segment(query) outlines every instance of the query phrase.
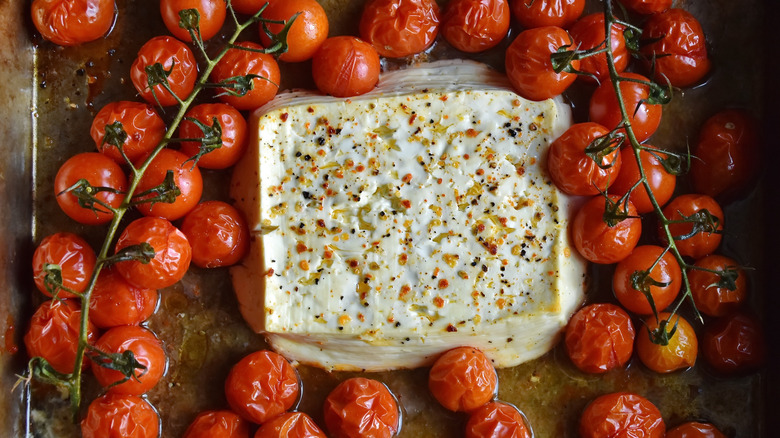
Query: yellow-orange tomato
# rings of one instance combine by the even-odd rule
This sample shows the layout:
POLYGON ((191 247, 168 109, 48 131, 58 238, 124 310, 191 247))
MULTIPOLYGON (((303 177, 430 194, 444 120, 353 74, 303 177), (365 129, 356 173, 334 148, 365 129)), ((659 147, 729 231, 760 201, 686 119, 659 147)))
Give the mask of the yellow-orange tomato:
MULTIPOLYGON (((264 19, 270 20, 287 21, 296 13, 300 13, 291 26, 287 34, 288 50, 280 55, 279 59, 286 62, 300 62, 311 58, 328 36, 329 26, 327 15, 321 5, 315 0, 271 0, 262 15, 264 19)), ((263 46, 271 47, 272 41, 261 25, 260 28, 260 35, 263 46)), ((284 25, 271 23, 266 24, 269 31, 275 34, 283 30, 284 25)))
POLYGON ((452 411, 470 412, 485 404, 494 398, 497 388, 497 377, 495 369, 489 359, 480 351, 471 347, 459 347, 448 351, 438 358, 430 370, 428 384, 430 391, 442 406, 452 411))
POLYGON ((695 364, 698 351, 698 341, 693 327, 682 317, 668 313, 660 313, 657 320, 653 315, 645 320, 646 330, 637 337, 636 351, 643 364, 652 370, 659 373, 666 373, 691 367, 695 364), (674 333, 670 336, 666 345, 653 342, 649 333, 659 328, 659 322, 668 321, 665 330, 668 334, 676 326, 674 333))

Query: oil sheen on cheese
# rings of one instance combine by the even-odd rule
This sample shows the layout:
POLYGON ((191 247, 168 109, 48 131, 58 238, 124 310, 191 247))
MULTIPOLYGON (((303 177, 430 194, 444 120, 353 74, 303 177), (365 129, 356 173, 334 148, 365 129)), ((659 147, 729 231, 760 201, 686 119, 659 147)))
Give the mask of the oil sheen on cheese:
POLYGON ((585 265, 569 245, 567 230, 572 208, 570 199, 556 189, 545 171, 547 145, 570 125, 569 107, 558 100, 528 102, 510 90, 506 78, 482 65, 469 62, 445 62, 384 74, 376 91, 348 100, 298 92, 282 95, 252 116, 253 141, 247 154, 234 172, 232 195, 249 220, 254 239, 249 257, 231 271, 242 315, 255 331, 265 334, 273 348, 292 360, 336 370, 381 370, 424 366, 450 348, 466 344, 483 350, 498 367, 511 366, 538 357, 553 347, 561 330, 584 296, 585 265))

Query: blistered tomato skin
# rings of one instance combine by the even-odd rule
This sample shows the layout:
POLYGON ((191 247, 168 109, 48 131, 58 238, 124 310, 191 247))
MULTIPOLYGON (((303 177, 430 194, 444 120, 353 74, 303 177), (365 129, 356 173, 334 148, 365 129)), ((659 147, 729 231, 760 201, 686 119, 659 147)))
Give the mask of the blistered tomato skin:
POLYGON ((465 438, 531 438, 532 434, 531 429, 528 425, 525 418, 519 410, 514 406, 506 403, 498 402, 490 402, 475 411, 470 415, 465 427, 465 438))
POLYGON ((604 156, 598 164, 585 151, 594 141, 609 134, 609 130, 598 124, 590 122, 574 124, 549 146, 547 165, 550 175, 557 188, 571 195, 595 195, 606 192, 612 182, 616 180, 622 165, 622 159, 618 149, 604 156))
POLYGON ((740 375, 756 371, 765 365, 767 350, 766 342, 763 329, 756 319, 743 313, 737 312, 707 323, 701 337, 701 347, 702 355, 705 361, 714 372, 720 375, 740 375))
POLYGON ((105 155, 95 152, 85 152, 73 156, 62 165, 55 177, 54 186, 57 203, 66 215, 77 222, 88 225, 99 225, 109 222, 113 217, 113 213, 101 205, 95 204, 94 210, 80 205, 77 197, 68 190, 84 178, 93 188, 101 187, 110 189, 95 193, 94 198, 116 209, 121 206, 127 185, 127 179, 121 167, 105 155))
POLYGON ((88 409, 85 417, 81 423, 82 438, 104 438, 108 437, 137 438, 155 438, 160 436, 160 418, 155 409, 146 401, 138 396, 108 393, 93 400, 88 409))
POLYGON ((621 220, 610 226, 604 219, 604 214, 608 204, 605 197, 601 195, 593 197, 584 204, 576 214, 570 226, 571 235, 576 249, 584 258, 594 263, 605 264, 616 263, 626 258, 633 250, 637 244, 641 235, 642 226, 636 210, 632 203, 628 200, 624 206, 616 196, 609 196, 610 202, 618 205, 618 209, 621 214, 626 214, 627 218, 621 220))
MULTIPOLYGON (((87 285, 96 262, 95 252, 87 242, 79 236, 72 233, 62 232, 47 236, 40 242, 33 255, 32 266, 35 283, 38 289, 47 296, 51 297, 52 293, 47 289, 45 267, 50 264, 58 265, 61 270, 61 276, 62 286, 79 293, 83 292, 87 285)), ((69 292, 58 288, 54 285, 50 285, 58 298, 72 298, 76 296, 69 292)))
POLYGON ((510 23, 510 12, 507 0, 455 0, 448 3, 442 19, 441 32, 445 39, 458 50, 470 53, 475 53, 487 50, 497 45, 507 34, 510 23))
POLYGON ((619 0, 625 7, 634 12, 641 15, 648 15, 662 12, 671 7, 672 3, 672 0, 619 0))
POLYGON ((95 343, 96 348, 106 353, 122 354, 126 351, 132 351, 136 360, 145 368, 138 368, 134 370, 135 376, 128 379, 122 372, 101 366, 102 361, 100 357, 92 356, 93 372, 98 382, 111 393, 134 395, 142 395, 155 386, 163 375, 167 366, 167 358, 159 340, 151 331, 139 326, 119 326, 108 330, 95 343))
POLYGON ((225 382, 225 394, 231 409, 245 419, 257 424, 262 424, 290 409, 297 402, 300 392, 300 385, 299 378, 294 368, 282 355, 269 351, 263 350, 247 355, 242 359, 231 369, 225 382))
MULTIPOLYGON (((329 24, 325 9, 315 0, 275 0, 269 2, 268 7, 263 11, 262 18, 269 20, 288 21, 294 14, 299 13, 289 30, 287 34, 288 51, 279 55, 279 60, 287 62, 300 62, 310 59, 316 52, 328 36, 329 24)), ((260 26, 260 38, 264 46, 270 47, 272 43, 271 39, 266 33, 262 26, 260 26)), ((276 34, 282 31, 284 26, 282 24, 266 23, 269 31, 276 34)))
POLYGON ((320 427, 314 421, 311 417, 302 412, 288 412, 278 416, 260 426, 253 438, 326 438, 326 436, 320 427))
POLYGON ((158 299, 158 294, 156 290, 136 287, 127 282, 113 267, 102 269, 93 290, 89 303, 90 310, 89 318, 97 327, 102 329, 125 325, 137 325, 148 319, 155 311, 158 299))
POLYGON ((320 91, 335 97, 350 97, 360 95, 371 91, 377 84, 381 67, 378 53, 374 47, 361 39, 349 36, 338 36, 327 39, 313 57, 312 64, 312 73, 315 83, 320 91))
POLYGON ((31 14, 34 25, 45 39, 62 46, 73 46, 99 39, 107 34, 114 23, 116 12, 116 6, 114 0, 33 0, 31 8, 31 14))
POLYGON ((379 55, 391 58, 400 58, 420 53, 432 45, 439 31, 439 8, 436 2, 432 0, 371 0, 364 8, 359 25, 359 33, 362 39, 373 45, 379 55))
MULTIPOLYGON (((27 332, 24 338, 25 346, 30 357, 42 357, 58 372, 66 374, 73 372, 79 340, 81 313, 81 307, 73 300, 49 300, 40 305, 33 315, 27 332)), ((87 342, 92 345, 97 338, 97 330, 93 324, 88 323, 87 330, 87 342)), ((83 367, 88 366, 88 360, 83 360, 83 367)))
MULTIPOLYGON (((230 48, 227 52, 213 68, 210 78, 211 82, 223 84, 236 87, 236 82, 230 78, 252 75, 260 76, 252 78, 252 88, 248 90, 243 95, 235 88, 217 88, 218 99, 242 111, 249 111, 258 108, 272 99, 278 91, 280 80, 280 72, 278 64, 272 55, 234 48, 230 48)), ((261 45, 247 41, 236 43, 235 45, 253 50, 264 50, 261 45)))
POLYGON ((205 201, 194 208, 182 221, 181 230, 187 237, 192 247, 192 262, 197 266, 204 268, 210 268, 233 265, 242 259, 248 250, 249 244, 249 231, 245 220, 240 212, 230 205, 221 201, 205 201))
POLYGON ((688 271, 688 278, 692 296, 698 310, 705 315, 716 317, 724 316, 738 309, 746 299, 748 291, 747 277, 745 272, 735 260, 721 255, 712 254, 696 261, 693 268, 688 271))
POLYGON ((429 373, 428 387, 434 397, 445 408, 452 411, 470 412, 485 404, 494 398, 497 391, 497 374, 490 360, 479 350, 469 347, 459 347, 446 352, 436 360, 429 373))
POLYGON ((181 19, 180 12, 184 10, 193 9, 197 11, 199 16, 199 23, 198 30, 200 34, 200 39, 204 41, 208 40, 215 36, 222 27, 226 16, 226 1, 220 0, 160 0, 160 12, 164 23, 168 30, 177 38, 185 42, 192 42, 192 38, 188 30, 179 26, 181 19))
POLYGON ((180 41, 170 36, 158 36, 149 40, 140 48, 137 56, 130 69, 130 76, 135 88, 144 100, 153 105, 158 105, 164 107, 174 105, 183 100, 192 92, 198 73, 198 68, 196 60, 190 48, 180 41), (166 76, 168 84, 173 93, 172 94, 159 83, 150 88, 146 68, 159 63, 165 72, 171 71, 166 76))
POLYGON ((206 411, 199 414, 188 427, 182 438, 249 438, 249 422, 248 422, 233 412, 228 410, 216 410, 214 411, 206 411))
MULTIPOLYGON (((658 152, 640 149, 640 158, 643 170, 651 191, 659 206, 663 207, 673 196, 677 180, 676 175, 667 171, 659 158, 665 159, 666 154, 658 152)), ((632 148, 627 146, 621 149, 621 169, 610 188, 610 193, 621 196, 629 192, 641 178, 636 158, 632 148)), ((632 190, 629 198, 640 214, 652 212, 654 208, 643 183, 632 190)), ((645 147, 652 148, 652 146, 644 145, 645 147)))
POLYGON ((583 372, 595 374, 601 374, 626 364, 632 355, 635 336, 635 331, 629 315, 622 309, 616 305, 605 303, 597 303, 586 306, 575 313, 570 320, 566 328, 565 339, 565 344, 568 355, 574 365, 583 372))
POLYGON ((618 392, 601 396, 592 401, 585 409, 581 416, 579 430, 581 438, 663 438, 665 433, 665 425, 660 412, 657 407, 644 397, 636 394, 624 392, 618 392))
MULTIPOLYGON (((694 231, 694 223, 684 222, 673 223, 669 225, 670 232, 681 255, 697 259, 712 253, 717 249, 721 242, 724 224, 724 214, 719 204, 711 197, 699 194, 685 194, 675 198, 666 205, 663 210, 664 216, 670 221, 680 221, 686 218, 693 218, 697 215, 702 216, 702 220, 696 223, 701 226, 704 220, 704 227, 691 236, 687 236, 694 231), (709 215, 705 215, 705 210, 709 215)), ((662 230, 660 230, 662 240, 666 240, 662 230)))
POLYGON ((134 200, 139 211, 146 216, 152 216, 159 217, 173 221, 179 219, 187 214, 197 205, 201 198, 203 190, 203 179, 200 171, 193 161, 189 161, 189 157, 181 152, 166 148, 160 151, 151 162, 142 176, 135 192, 137 196, 134 200), (173 180, 179 192, 175 197, 175 202, 142 202, 155 197, 157 193, 143 194, 159 186, 164 182, 169 171, 173 173, 173 180))
MULTIPOLYGON (((242 157, 247 146, 247 122, 238 110, 227 104, 217 103, 211 104, 207 103, 195 106, 189 110, 179 126, 178 138, 195 139, 204 138, 204 133, 200 126, 188 118, 194 119, 205 125, 213 127, 215 117, 222 132, 220 146, 200 156, 197 162, 198 167, 209 169, 224 169, 233 165, 242 157)), ((199 153, 202 143, 198 141, 183 141, 180 151, 191 158, 199 153)))
MULTIPOLYGON (((644 76, 634 73, 626 72, 621 76, 629 80, 621 81, 620 88, 625 108, 634 133, 639 142, 643 142, 652 136, 660 124, 662 113, 662 106, 658 104, 651 104, 647 102, 650 94, 650 88, 646 84, 649 80, 644 76)), ((594 92, 590 101, 589 112, 590 120, 603 125, 609 129, 613 129, 622 123, 623 119, 613 85, 610 81, 604 81, 594 92)))
POLYGON ((144 242, 149 243, 155 251, 155 257, 147 264, 136 260, 122 261, 115 264, 116 268, 128 282, 138 287, 153 289, 161 289, 172 285, 179 281, 187 271, 191 260, 191 247, 185 235, 168 221, 160 218, 145 217, 135 220, 128 225, 121 234, 116 244, 115 251, 117 252, 126 247, 140 244, 144 242))
POLYGON ((643 364, 653 371, 660 373, 668 373, 694 366, 697 358, 698 350, 698 340, 694 329, 687 320, 679 316, 664 312, 659 314, 657 319, 653 316, 645 318, 643 332, 638 335, 636 348, 637 354, 643 364), (676 326, 674 333, 665 345, 652 342, 647 330, 653 331, 659 328, 659 321, 669 321, 665 331, 669 332, 676 326))
MULTIPOLYGON (((581 18, 570 27, 569 32, 576 42, 577 50, 589 50, 604 46, 606 36, 604 18, 604 13, 594 13, 581 18)), ((612 24, 610 39, 615 69, 619 74, 625 70, 630 60, 630 55, 626 47, 626 42, 623 34, 625 27, 618 24, 612 24)), ((609 71, 605 52, 597 55, 584 58, 580 62, 580 70, 594 75, 602 82, 609 82, 609 71)), ((584 78, 588 78, 592 80, 589 76, 580 76, 584 78)))
POLYGON ((128 101, 120 101, 107 104, 96 115, 91 125, 90 134, 99 152, 108 156, 121 165, 128 164, 119 150, 106 135, 106 130, 112 130, 111 126, 118 122, 127 136, 122 146, 122 150, 129 161, 133 162, 154 149, 160 142, 165 135, 166 127, 165 123, 154 108, 148 104, 144 103, 128 101))
POLYGON ((389 438, 397 434, 400 428, 400 418, 399 407, 395 398, 384 384, 376 380, 359 377, 348 379, 339 384, 327 397, 324 404, 324 420, 328 431, 333 438, 389 438))
POLYGON ((585 0, 511 0, 510 5, 513 16, 519 21, 524 29, 548 26, 554 26, 566 28, 575 22, 583 13, 585 6, 585 0))
POLYGON ((707 51, 705 36, 698 20, 690 13, 682 9, 669 9, 665 11, 651 16, 643 28, 642 39, 653 42, 641 48, 642 54, 649 59, 650 68, 654 70, 656 80, 663 84, 667 82, 676 87, 686 87, 700 82, 710 70, 711 65, 707 51))
POLYGON ((613 290, 616 297, 623 307, 632 312, 641 315, 649 315, 654 313, 649 301, 644 292, 634 287, 634 276, 641 287, 643 282, 652 298, 656 311, 661 311, 667 308, 676 298, 682 286, 681 271, 680 267, 672 252, 668 251, 659 246, 651 245, 643 245, 636 247, 629 256, 618 263, 613 275, 613 290))
POLYGON ((666 433, 665 438, 726 438, 726 436, 713 425, 708 423, 694 422, 686 422, 670 430, 666 433))

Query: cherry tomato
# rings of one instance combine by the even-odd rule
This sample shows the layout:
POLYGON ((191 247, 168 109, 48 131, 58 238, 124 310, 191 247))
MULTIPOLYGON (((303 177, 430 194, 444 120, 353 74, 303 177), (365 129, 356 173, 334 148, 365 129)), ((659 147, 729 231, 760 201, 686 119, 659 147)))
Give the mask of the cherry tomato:
POLYGON ((727 437, 713 425, 708 423, 694 422, 687 422, 667 431, 665 438, 725 438, 727 437))
POLYGON ((379 57, 374 47, 358 38, 347 36, 338 36, 327 39, 314 56, 312 63, 312 72, 315 83, 321 92, 337 97, 349 97, 363 94, 373 89, 377 84, 381 67, 379 57))
POLYGON ((766 343, 762 327, 755 319, 745 314, 737 312, 705 324, 704 330, 701 337, 701 351, 706 362, 715 372, 725 375, 738 375, 756 371, 764 365, 766 358, 766 343))
POLYGON ((124 248, 146 242, 150 244, 155 252, 154 258, 147 264, 137 260, 122 261, 115 264, 117 271, 131 284, 137 287, 151 289, 161 289, 172 285, 179 281, 187 271, 191 260, 191 247, 185 235, 168 221, 160 218, 144 217, 131 222, 122 232, 115 246, 116 253, 124 248))
POLYGON ((533 435, 522 413, 514 406, 506 403, 498 402, 490 402, 475 411, 470 415, 465 428, 465 438, 532 438, 533 435))
POLYGON ((136 89, 143 99, 153 105, 170 106, 178 103, 177 97, 182 100, 186 99, 193 89, 197 79, 198 69, 196 59, 188 46, 172 37, 168 36, 159 36, 151 39, 140 48, 137 57, 131 66, 130 77, 136 89), (160 75, 157 81, 151 81, 155 84, 150 88, 147 68, 155 69, 156 63, 163 67, 157 71, 160 75), (173 94, 162 85, 166 80, 173 94))
POLYGON ((497 374, 490 360, 480 351, 471 347, 458 347, 446 352, 436 360, 429 373, 428 386, 432 394, 442 406, 452 411, 470 412, 489 402, 495 397, 497 389, 497 374))
MULTIPOLYGON (((279 56, 280 60, 287 62, 300 62, 310 59, 328 37, 329 27, 328 19, 324 9, 316 0, 272 0, 262 15, 264 19, 283 21, 288 21, 295 13, 300 13, 294 21, 287 34, 288 50, 279 56)), ((266 34, 261 25, 260 32, 261 41, 266 47, 270 47, 272 43, 271 38, 266 34)), ((267 23, 267 28, 274 34, 282 32, 284 25, 267 23)))
POLYGON ((126 135, 125 141, 121 142, 123 151, 131 163, 150 152, 157 146, 165 135, 166 125, 154 108, 145 103, 126 101, 118 101, 107 104, 97 113, 91 125, 90 134, 96 145, 98 151, 108 156, 121 165, 126 163, 119 149, 111 142, 120 142, 121 131, 114 133, 113 125, 118 122, 126 135))
POLYGON ((384 384, 375 380, 355 376, 342 382, 328 394, 324 404, 324 419, 327 429, 334 438, 389 438, 395 435, 400 427, 400 420, 399 409, 396 399, 384 384))
POLYGON ((230 205, 221 201, 205 201, 194 208, 184 219, 180 229, 191 243, 192 249, 192 262, 197 266, 204 268, 212 268, 233 265, 243 258, 249 248, 249 231, 245 220, 240 212, 230 205))
MULTIPOLYGON (((570 31, 571 36, 576 42, 579 50, 590 50, 601 46, 606 47, 604 42, 606 38, 604 13, 594 13, 581 18, 571 26, 570 31)), ((623 32, 624 32, 625 26, 614 23, 611 28, 610 41, 616 70, 619 74, 624 71, 628 64, 630 57, 623 32)), ((594 75, 602 82, 609 82, 609 71, 605 52, 600 54, 580 59, 580 70, 594 75)), ((587 79, 588 76, 581 76, 587 79)))
MULTIPOLYGON (((701 216, 695 225, 691 222, 681 222, 668 225, 670 232, 680 253, 684 256, 688 256, 697 259, 714 252, 721 242, 724 222, 724 214, 718 203, 710 196, 695 194, 685 194, 675 198, 662 210, 667 220, 679 221, 685 218, 695 218, 701 216), (692 236, 683 239, 679 237, 684 237, 695 232, 692 236), (704 211, 709 212, 707 216, 704 211)), ((662 232, 662 240, 666 240, 662 232)))
POLYGON ((698 192, 714 197, 732 197, 739 194, 751 185, 757 174, 759 165, 760 149, 758 141, 758 123, 747 111, 730 109, 722 111, 709 118, 700 129, 698 141, 693 151, 694 157, 691 161, 691 176, 694 189, 698 192))
POLYGON ((359 31, 361 38, 371 44, 381 56, 392 58, 399 58, 420 53, 432 45, 438 33, 439 23, 439 8, 436 2, 432 0, 371 0, 365 5, 359 25, 359 31))
POLYGON ((99 438, 112 437, 135 438, 159 438, 161 428, 159 414, 145 399, 132 395, 108 393, 97 398, 90 403, 86 416, 81 423, 82 438, 99 438))
POLYGON ((502 41, 507 34, 510 23, 510 12, 507 0, 453 0, 447 4, 442 20, 441 29, 442 34, 449 44, 461 51, 472 53, 482 52, 495 46, 502 41))
POLYGON ((592 401, 585 409, 580 419, 579 432, 581 438, 663 438, 665 433, 665 426, 660 412, 657 407, 644 397, 636 394, 625 392, 604 394, 592 401))
MULTIPOLYGON (((237 48, 230 48, 227 52, 213 68, 210 78, 212 82, 227 85, 231 87, 217 89, 219 100, 229 104, 239 110, 253 110, 263 105, 272 99, 278 91, 280 80, 280 71, 277 62, 271 55, 237 48), (243 90, 243 86, 234 78, 239 77, 246 77, 252 75, 260 76, 251 79, 251 89, 243 90)), ((263 47, 256 43, 245 41, 236 44, 237 46, 253 50, 263 50, 263 47)))
POLYGON ((156 156, 149 165, 137 185, 135 202, 139 211, 146 216, 154 216, 171 220, 175 220, 184 216, 194 208, 200 200, 203 190, 203 182, 201 173, 194 161, 190 161, 188 156, 180 152, 170 149, 162 149, 156 156), (144 193, 157 187, 163 183, 169 171, 173 172, 173 180, 180 193, 175 196, 175 201, 171 203, 158 201, 146 202, 141 201, 156 197, 155 193, 145 194, 144 193))
POLYGON ((302 412, 288 412, 278 416, 262 425, 257 431, 253 438, 327 438, 324 433, 311 417, 302 412))
POLYGON ((183 438, 249 438, 249 423, 238 415, 231 411, 227 410, 219 410, 217 411, 206 411, 199 414, 188 427, 184 434, 183 438))
POLYGON ((300 392, 300 382, 296 371, 293 367, 283 356, 267 350, 263 350, 249 354, 232 367, 225 382, 225 392, 227 400, 233 411, 242 417, 254 423, 261 424, 281 414, 289 409, 297 402, 300 392))
POLYGON ((99 357, 92 357, 93 365, 93 372, 98 382, 111 393, 134 395, 142 395, 155 386, 163 375, 167 366, 167 358, 160 342, 152 332, 140 326, 120 326, 109 329, 97 341, 94 347, 103 352, 121 354, 127 351, 132 351, 136 361, 146 368, 133 369, 133 377, 127 378, 122 372, 102 366, 104 359, 99 357))
POLYGON ((263 6, 267 4, 267 1, 247 0, 231 0, 231 5, 235 12, 249 15, 253 15, 259 12, 263 6))
MULTIPOLYGON (((233 165, 242 157, 247 145, 247 124, 240 112, 231 106, 226 104, 214 103, 216 104, 200 104, 189 110, 179 127, 179 137, 195 139, 204 137, 204 131, 194 122, 186 118, 192 118, 208 126, 214 126, 213 119, 217 119, 222 133, 221 137, 222 145, 206 153, 198 159, 197 164, 200 168, 215 169, 224 169, 233 165)), ((188 156, 192 157, 199 153, 202 143, 195 141, 181 142, 181 152, 188 156)))
POLYGON ((98 39, 106 35, 114 24, 116 13, 116 3, 112 0, 33 0, 31 8, 31 14, 34 25, 45 39, 62 46, 72 46, 98 39))
POLYGON ((627 257, 634 249, 641 234, 642 225, 635 208, 630 201, 623 203, 615 196, 609 196, 610 203, 608 204, 604 196, 599 195, 592 198, 585 203, 576 214, 574 220, 570 226, 571 233, 576 249, 586 259, 594 263, 605 264, 617 263, 627 257), (605 222, 604 215, 610 204, 616 204, 609 209, 615 208, 620 215, 626 214, 627 218, 620 220, 616 219, 614 224, 605 222))
POLYGON ((644 320, 645 330, 637 336, 636 352, 639 358, 646 367, 658 373, 667 373, 678 370, 693 367, 696 361, 698 349, 698 341, 693 327, 681 316, 663 312, 658 314, 658 321, 653 315, 644 320), (669 334, 676 324, 675 332, 670 336, 666 345, 662 345, 653 341, 650 333, 659 328, 659 321, 668 321, 668 326, 664 329, 669 334))
MULTIPOLYGON (((573 46, 574 42, 566 31, 558 27, 548 26, 546 27, 529 29, 521 32, 510 45, 506 51, 505 60, 506 72, 514 88, 520 96, 530 100, 539 101, 560 95, 564 91, 576 80, 576 74, 567 72, 555 73, 550 56, 564 46, 573 46)), ((580 60, 573 60, 570 64, 573 69, 578 69, 580 65, 580 60)))
POLYGON ((650 16, 643 29, 642 38, 652 42, 642 47, 641 52, 648 58, 648 62, 654 70, 656 80, 662 83, 668 82, 677 87, 684 87, 692 85, 698 82, 709 72, 711 65, 707 51, 705 36, 698 20, 690 13, 682 9, 670 9, 650 16))
POLYGON ((745 273, 734 260, 724 256, 712 254, 697 260, 693 268, 687 274, 691 292, 697 309, 704 314, 716 317, 723 316, 739 308, 746 298, 748 291, 747 279, 745 273))
POLYGON ((654 314, 647 297, 643 291, 643 287, 652 297, 657 312, 665 309, 675 300, 682 286, 681 270, 677 261, 671 251, 664 252, 664 248, 653 245, 643 245, 635 248, 630 255, 618 263, 613 275, 613 289, 616 297, 622 306, 631 312, 641 315, 647 315, 654 314))
MULTIPOLYGON (((80 306, 73 300, 49 300, 41 304, 32 316, 29 328, 24 338, 25 346, 30 357, 42 357, 58 372, 68 374, 73 372, 76 358, 80 332, 81 310, 80 306)), ((92 345, 97 337, 97 331, 93 324, 88 323, 87 330, 87 342, 92 345)), ((89 365, 86 359, 83 363, 84 369, 89 365)))
POLYGON ((45 271, 46 265, 56 265, 60 267, 61 285, 66 288, 80 293, 84 291, 88 284, 96 263, 96 256, 94 251, 86 241, 77 235, 65 232, 61 232, 47 236, 40 242, 33 255, 32 266, 35 283, 38 289, 47 296, 55 295, 59 298, 74 298, 74 294, 62 289, 57 284, 47 284, 45 271))
POLYGON ((55 178, 54 187, 57 203, 66 215, 80 223, 90 225, 98 225, 110 222, 114 214, 96 202, 92 208, 87 206, 83 207, 79 204, 79 200, 72 192, 67 190, 77 184, 80 180, 85 179, 93 188, 103 188, 93 197, 115 209, 121 206, 127 185, 127 178, 119 165, 105 155, 95 152, 88 152, 74 155, 61 166, 55 178))
POLYGON ((600 125, 590 122, 586 122, 573 125, 550 145, 548 150, 547 165, 551 179, 560 190, 572 195, 595 195, 606 192, 612 182, 616 180, 622 164, 621 155, 613 143, 614 150, 603 155, 598 164, 593 157, 587 155, 586 150, 593 142, 609 134, 609 130, 600 125))
POLYGON ((200 35, 200 39, 204 41, 208 40, 217 34, 221 29, 226 17, 226 2, 222 0, 160 0, 160 11, 164 24, 175 37, 186 42, 192 42, 192 37, 187 29, 180 27, 179 23, 182 19, 179 15, 181 11, 191 9, 197 10, 199 17, 197 31, 200 35))
MULTIPOLYGON (((634 81, 649 81, 646 77, 633 73, 623 73, 622 77, 629 79, 621 81, 620 88, 628 119, 633 129, 634 134, 639 142, 647 140, 657 129, 660 123, 663 107, 659 104, 652 104, 646 101, 650 94, 650 88, 647 84, 634 81)), ((613 129, 622 123, 622 116, 619 105, 613 86, 610 81, 605 81, 595 90, 590 100, 589 113, 591 121, 601 124, 609 129, 613 129)))
POLYGON ((585 0, 510 0, 510 6, 514 17, 519 21, 523 28, 533 28, 549 26, 555 26, 565 28, 571 25, 582 15, 585 5, 585 0))
POLYGON ((616 368, 624 366, 632 356, 635 335, 635 331, 629 315, 622 309, 616 305, 605 303, 595 303, 582 308, 573 315, 566 328, 565 337, 565 345, 569 357, 576 367, 585 373, 604 373, 616 368))
MULTIPOLYGON (((668 156, 663 153, 642 148, 639 153, 642 168, 652 193, 661 208, 672 198, 676 184, 676 175, 666 170, 662 161, 668 156)), ((610 193, 621 196, 629 192, 641 178, 638 164, 632 147, 623 147, 621 151, 621 169, 610 188, 610 193)), ((654 208, 652 203, 643 184, 639 184, 630 194, 629 198, 640 214, 651 212, 654 208)), ((643 145, 648 149, 653 146, 643 145)))
POLYGON ((129 284, 113 267, 101 270, 90 299, 89 304, 90 309, 89 318, 97 327, 102 329, 124 325, 136 325, 148 319, 156 309, 158 298, 157 290, 137 287, 129 284))
POLYGON ((671 7, 672 3, 672 0, 619 0, 626 8, 640 15, 647 15, 659 13, 671 7))

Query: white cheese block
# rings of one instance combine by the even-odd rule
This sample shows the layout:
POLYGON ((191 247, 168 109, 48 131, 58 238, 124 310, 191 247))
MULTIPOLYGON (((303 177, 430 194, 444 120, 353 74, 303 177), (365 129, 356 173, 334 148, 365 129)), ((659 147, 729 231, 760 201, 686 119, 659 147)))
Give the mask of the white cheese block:
POLYGON ((248 218, 253 236, 250 255, 231 271, 242 314, 253 330, 266 335, 273 348, 292 360, 336 370, 381 370, 424 366, 450 348, 467 344, 483 350, 498 367, 512 366, 548 352, 584 295, 585 266, 568 241, 567 225, 573 209, 569 198, 557 190, 546 173, 546 153, 549 143, 570 125, 569 107, 559 100, 528 102, 511 91, 505 76, 473 62, 441 62, 384 74, 376 91, 348 100, 300 92, 281 95, 251 116, 253 140, 247 154, 234 171, 231 194, 248 218))

